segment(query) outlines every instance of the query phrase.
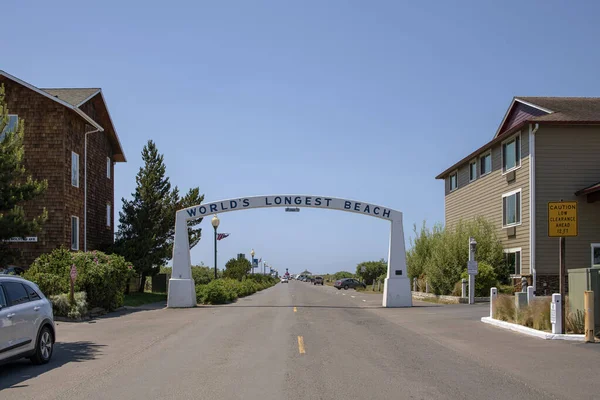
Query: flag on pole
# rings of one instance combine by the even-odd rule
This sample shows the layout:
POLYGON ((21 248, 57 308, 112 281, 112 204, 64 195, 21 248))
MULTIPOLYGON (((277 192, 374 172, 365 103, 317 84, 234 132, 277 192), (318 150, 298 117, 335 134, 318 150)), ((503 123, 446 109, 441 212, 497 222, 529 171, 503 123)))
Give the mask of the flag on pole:
POLYGON ((217 240, 221 240, 229 236, 231 234, 227 233, 218 233, 217 236, 217 240))

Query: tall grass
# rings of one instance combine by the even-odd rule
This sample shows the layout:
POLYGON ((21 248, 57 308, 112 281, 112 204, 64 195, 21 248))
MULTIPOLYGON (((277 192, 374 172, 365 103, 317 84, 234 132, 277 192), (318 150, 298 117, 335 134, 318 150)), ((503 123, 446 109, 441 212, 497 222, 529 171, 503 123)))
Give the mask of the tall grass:
POLYGON ((570 332, 576 334, 583 334, 585 330, 585 316, 584 311, 580 310, 576 310, 573 312, 567 312, 565 320, 565 325, 566 332, 570 332))
POLYGON ((535 329, 544 331, 551 329, 550 316, 550 308, 551 298, 542 297, 534 299, 530 304, 519 309, 516 308, 514 296, 506 295, 500 295, 497 299, 496 310, 494 318, 504 321, 512 322, 535 329))
POLYGON ((496 301, 497 301, 494 318, 504 321, 511 322, 515 320, 516 316, 515 301, 513 296, 505 295, 499 295, 496 301))

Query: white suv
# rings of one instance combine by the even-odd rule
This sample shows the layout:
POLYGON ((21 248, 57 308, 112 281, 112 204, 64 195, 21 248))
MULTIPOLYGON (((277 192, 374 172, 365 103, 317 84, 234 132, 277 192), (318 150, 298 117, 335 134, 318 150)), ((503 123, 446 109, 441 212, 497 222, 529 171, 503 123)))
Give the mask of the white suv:
POLYGON ((48 362, 52 355, 55 339, 55 330, 52 307, 50 302, 33 282, 17 277, 0 275, 0 363, 22 358, 28 358, 35 364, 44 364, 48 362))

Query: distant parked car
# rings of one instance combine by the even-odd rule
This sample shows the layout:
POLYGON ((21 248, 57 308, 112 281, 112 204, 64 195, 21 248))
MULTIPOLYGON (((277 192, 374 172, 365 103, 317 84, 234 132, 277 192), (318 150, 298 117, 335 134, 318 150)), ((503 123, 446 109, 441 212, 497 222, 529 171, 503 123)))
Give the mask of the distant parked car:
POLYGON ((338 289, 339 290, 343 288, 345 290, 352 288, 356 289, 357 287, 361 287, 366 288, 366 284, 357 280, 353 278, 343 278, 345 279, 338 280, 334 283, 334 287, 338 289))
POLYGON ((10 266, 5 268, 0 268, 0 274, 7 275, 18 275, 18 276, 22 275, 25 271, 24 269, 19 267, 14 266, 10 266))
POLYGON ((281 283, 289 283, 288 280, 288 278, 286 277, 282 277, 281 279, 281 283))
POLYGON ((22 278, 6 275, 0 275, 0 363, 27 357, 35 364, 45 364, 51 359, 55 341, 55 330, 52 306, 36 284, 22 278))
POLYGON ((314 280, 313 284, 316 285, 323 285, 324 283, 324 281, 322 277, 318 276, 314 278, 314 280))

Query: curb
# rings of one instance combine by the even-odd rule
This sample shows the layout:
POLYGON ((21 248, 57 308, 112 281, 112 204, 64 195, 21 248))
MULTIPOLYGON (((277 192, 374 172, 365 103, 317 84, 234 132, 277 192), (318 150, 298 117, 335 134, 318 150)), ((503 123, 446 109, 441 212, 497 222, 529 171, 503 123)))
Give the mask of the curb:
POLYGON ((504 321, 494 319, 490 317, 481 317, 481 322, 505 329, 518 332, 530 336, 547 340, 564 340, 585 342, 585 335, 581 334, 554 334, 534 329, 520 325, 504 321))

